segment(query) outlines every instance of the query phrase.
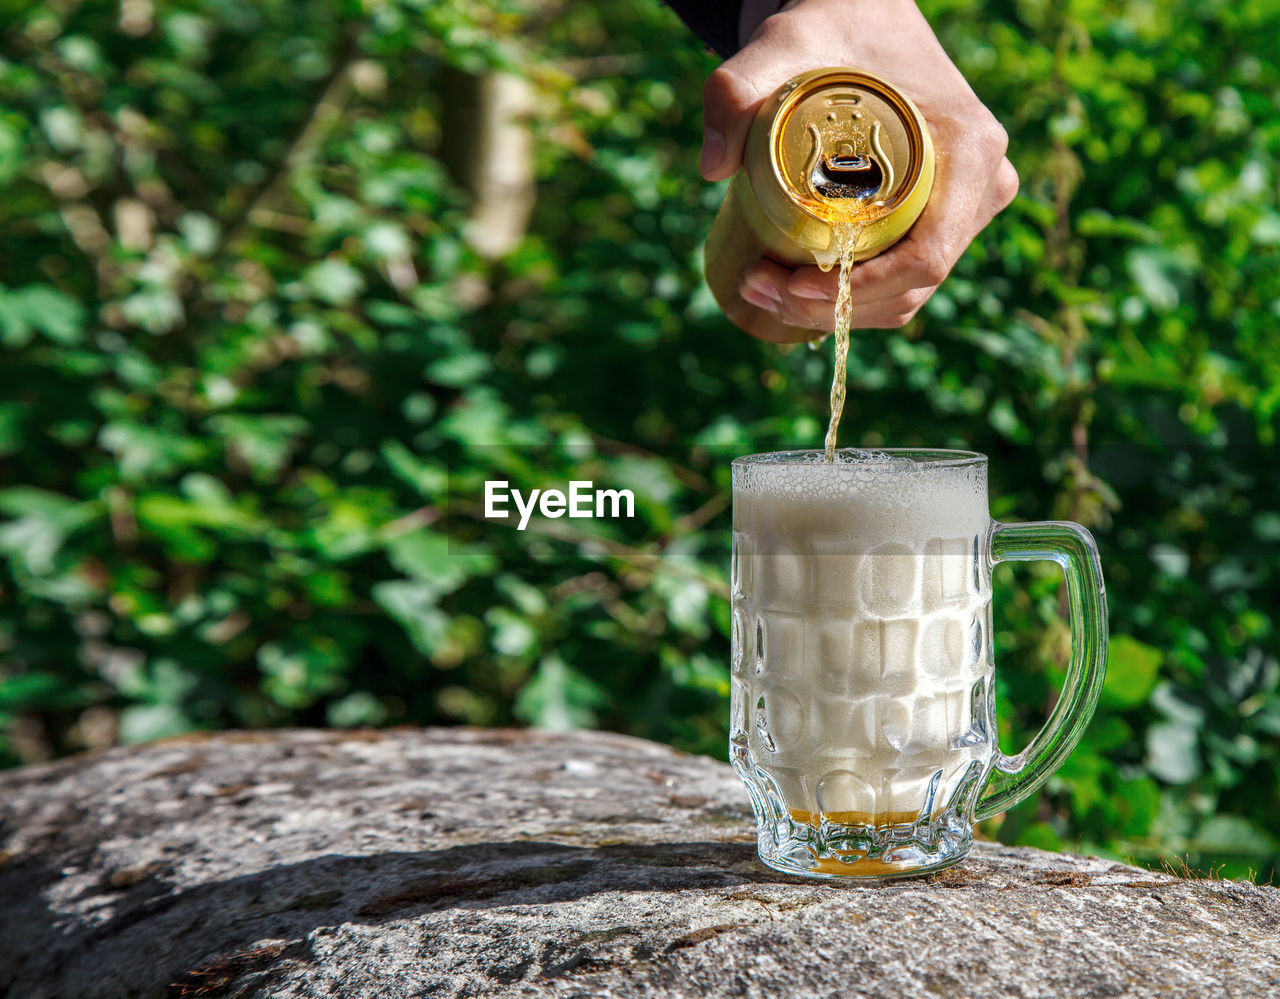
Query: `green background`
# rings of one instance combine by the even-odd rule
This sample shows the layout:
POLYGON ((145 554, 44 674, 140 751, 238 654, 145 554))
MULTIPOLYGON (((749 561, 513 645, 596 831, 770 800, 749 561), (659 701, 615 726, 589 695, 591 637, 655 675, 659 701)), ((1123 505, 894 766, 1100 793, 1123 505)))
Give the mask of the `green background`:
MULTIPOLYGON (((716 61, 656 2, 128 0, 123 4, 5 2, 0 107, 0 761, 12 765, 97 746, 230 726, 460 723, 606 727, 725 757, 727 713, 728 456, 821 443, 830 351, 782 351, 739 334, 719 314, 701 280, 701 244, 724 189, 698 179, 701 80, 716 61), (538 193, 525 237, 493 261, 467 242, 477 118, 459 112, 488 75, 523 77, 538 193), (479 484, 498 475, 523 490, 580 476, 637 492, 635 521, 553 521, 524 534, 479 520, 479 484)), ((1280 10, 1274 2, 925 2, 924 8, 955 61, 1008 130, 1023 189, 908 328, 854 335, 844 443, 970 447, 991 454, 997 519, 1071 518, 1091 527, 1101 547, 1112 613, 1111 666, 1102 702, 1080 748, 1044 791, 983 831, 1004 840, 1270 879, 1279 855, 1280 669, 1277 664, 1280 325, 1280 10)), ((997 571, 996 630, 1002 744, 1022 746, 1056 696, 1068 645, 1056 568, 1031 566, 997 571)))

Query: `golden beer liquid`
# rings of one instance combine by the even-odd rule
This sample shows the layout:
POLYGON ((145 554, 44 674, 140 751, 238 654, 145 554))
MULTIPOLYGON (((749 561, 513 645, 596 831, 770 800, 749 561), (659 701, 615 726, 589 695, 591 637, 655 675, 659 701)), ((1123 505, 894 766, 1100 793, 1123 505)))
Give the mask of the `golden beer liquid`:
MULTIPOLYGON (((860 851, 832 850, 836 857, 815 857, 810 870, 818 873, 844 875, 855 873, 860 877, 891 877, 902 874, 908 865, 893 863, 871 857, 860 851)), ((796 822, 817 828, 824 822, 853 826, 882 828, 899 825, 912 825, 920 821, 920 814, 912 812, 895 812, 875 814, 858 812, 815 813, 797 809, 789 809, 790 817, 796 822)))
MULTIPOLYGON (((870 826, 881 829, 891 826, 911 826, 921 821, 921 814, 914 812, 893 812, 873 813, 849 811, 815 812, 792 808, 788 810, 791 818, 797 823, 819 828, 824 820, 828 823, 860 827, 870 826)), ((853 872, 856 863, 856 874, 861 877, 893 876, 902 873, 905 865, 887 862, 858 851, 832 850, 838 857, 814 858, 812 870, 825 874, 847 875, 853 872)), ((937 814, 928 817, 931 822, 937 818, 937 814)))
POLYGON ((846 392, 847 360, 850 338, 853 302, 851 286, 855 249, 866 221, 856 216, 853 221, 836 223, 833 228, 839 255, 838 291, 834 319, 834 362, 832 386, 830 396, 830 416, 825 441, 825 457, 828 462, 834 461, 839 423, 842 415, 846 392))

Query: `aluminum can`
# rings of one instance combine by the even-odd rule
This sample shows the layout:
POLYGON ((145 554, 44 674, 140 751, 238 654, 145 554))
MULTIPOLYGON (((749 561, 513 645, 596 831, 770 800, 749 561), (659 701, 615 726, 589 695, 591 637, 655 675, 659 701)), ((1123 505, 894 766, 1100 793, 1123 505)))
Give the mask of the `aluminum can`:
POLYGON ((705 277, 719 305, 735 324, 755 336, 775 342, 799 342, 823 335, 815 330, 785 325, 775 314, 743 301, 737 290, 746 269, 764 256, 791 267, 815 263, 827 268, 839 262, 832 226, 860 220, 864 225, 855 250, 855 261, 874 257, 905 235, 924 209, 933 183, 935 154, 929 128, 915 104, 885 80, 853 68, 833 67, 808 72, 785 83, 760 108, 748 134, 742 168, 734 175, 705 246, 705 277))

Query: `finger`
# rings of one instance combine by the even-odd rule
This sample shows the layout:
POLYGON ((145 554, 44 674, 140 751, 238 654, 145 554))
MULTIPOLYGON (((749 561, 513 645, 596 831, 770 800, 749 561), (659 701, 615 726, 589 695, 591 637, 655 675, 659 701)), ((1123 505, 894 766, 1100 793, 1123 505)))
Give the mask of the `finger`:
MULTIPOLYGON (((742 293, 744 298, 757 307, 772 312, 788 325, 800 328, 830 332, 834 329, 835 315, 833 303, 800 298, 784 293, 776 300, 761 294, 753 287, 744 283, 742 293)), ((851 328, 856 329, 888 329, 899 328, 912 320, 933 293, 933 289, 913 289, 887 299, 871 302, 854 302, 851 315, 851 328)))
POLYGON ((827 302, 825 317, 820 303, 798 303, 787 300, 784 291, 791 270, 773 260, 762 258, 747 268, 738 289, 743 299, 752 305, 773 313, 789 325, 808 330, 831 330, 834 315, 833 307, 827 302), (815 307, 806 309, 807 304, 815 307))
POLYGON ((770 94, 773 75, 756 49, 748 47, 712 72, 704 85, 704 137, 699 168, 704 178, 713 181, 730 177, 741 164, 744 144, 752 121, 763 100, 770 94))
MULTIPOLYGON (((815 267, 794 271, 772 260, 762 258, 747 269, 739 286, 739 292, 745 300, 756 306, 776 313, 786 321, 801 328, 831 331, 834 327, 836 284, 839 275, 834 272, 824 274, 815 267), (810 269, 829 281, 830 298, 821 298, 795 294, 790 287, 795 274, 810 269)), ((853 295, 852 326, 868 328, 896 328, 908 321, 930 296, 932 289, 909 289, 878 300, 853 295)))
MULTIPOLYGON (((840 274, 838 266, 824 272, 816 266, 803 266, 793 269, 783 290, 795 297, 834 303, 839 289, 840 274)), ((860 276, 860 270, 865 266, 865 262, 858 262, 852 268, 850 280, 851 293, 855 302, 864 304, 889 298, 908 290, 908 286, 899 282, 868 282, 860 276)))
POLYGON ((896 296, 871 303, 866 307, 864 318, 866 328, 889 329, 900 328, 910 322, 924 306, 936 289, 913 289, 896 296))
MULTIPOLYGON (((824 272, 815 265, 790 268, 768 259, 762 258, 744 271, 743 282, 768 295, 788 294, 798 299, 804 299, 833 306, 836 300, 839 284, 839 268, 824 272)), ((877 299, 871 295, 854 291, 854 303, 866 304, 877 299)), ((902 289, 884 291, 879 297, 884 298, 901 293, 902 289)), ((861 264, 856 264, 852 270, 855 277, 861 264)), ((851 287, 858 287, 855 280, 851 287)), ((878 287, 870 290, 880 291, 878 287)))
POLYGON ((741 297, 750 304, 765 311, 776 312, 781 303, 781 298, 767 295, 755 287, 745 286, 739 289, 741 297))
POLYGON ((740 287, 750 287, 778 302, 787 287, 792 273, 791 269, 768 258, 761 258, 745 269, 740 287))
POLYGON ((772 260, 761 259, 750 266, 745 272, 737 290, 743 299, 757 307, 774 313, 785 323, 802 329, 831 331, 834 321, 833 303, 802 299, 788 295, 785 291, 790 269, 772 260))
POLYGON ((821 62, 811 63, 807 46, 797 46, 792 19, 785 12, 767 19, 745 47, 711 73, 704 86, 704 137, 699 170, 705 179, 715 181, 730 177, 741 165, 744 146, 753 118, 766 98, 788 79, 821 62))
POLYGON ((833 314, 831 304, 827 305, 828 316, 824 318, 820 308, 797 308, 795 303, 785 302, 783 290, 790 275, 790 269, 774 261, 762 258, 747 268, 738 287, 740 296, 751 305, 774 314, 784 323, 806 330, 815 330, 815 337, 824 329, 831 330, 833 314))

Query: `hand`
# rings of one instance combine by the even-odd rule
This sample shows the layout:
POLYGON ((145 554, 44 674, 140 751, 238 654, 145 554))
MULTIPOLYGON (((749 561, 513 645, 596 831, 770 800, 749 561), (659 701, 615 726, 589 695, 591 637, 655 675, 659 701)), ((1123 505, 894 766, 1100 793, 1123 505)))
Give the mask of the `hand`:
MULTIPOLYGON (((787 80, 803 72, 827 66, 850 66, 882 76, 914 101, 931 128, 937 154, 935 180, 928 205, 907 235, 887 251, 853 267, 854 328, 897 328, 908 322, 931 296, 978 232, 1012 201, 1018 190, 1017 172, 1006 157, 1007 134, 952 63, 913 0, 795 0, 755 28, 744 48, 709 75, 704 91, 705 129, 700 170, 708 181, 728 178, 739 168, 750 123, 762 102, 787 80)), ((739 289, 743 298, 758 308, 774 312, 788 325, 823 331, 832 330, 838 271, 824 273, 815 266, 790 268, 765 258, 748 268, 739 289)))

